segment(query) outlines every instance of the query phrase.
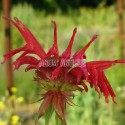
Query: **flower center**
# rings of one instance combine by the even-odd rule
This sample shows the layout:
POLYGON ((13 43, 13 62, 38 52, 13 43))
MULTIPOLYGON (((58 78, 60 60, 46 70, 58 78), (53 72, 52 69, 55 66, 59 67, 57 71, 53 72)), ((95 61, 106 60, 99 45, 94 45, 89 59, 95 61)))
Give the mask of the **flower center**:
POLYGON ((63 83, 59 81, 50 81, 40 80, 40 82, 39 82, 41 86, 42 89, 46 91, 51 90, 56 90, 64 92, 69 92, 77 90, 77 86, 73 85, 70 84, 66 82, 67 83, 63 83))

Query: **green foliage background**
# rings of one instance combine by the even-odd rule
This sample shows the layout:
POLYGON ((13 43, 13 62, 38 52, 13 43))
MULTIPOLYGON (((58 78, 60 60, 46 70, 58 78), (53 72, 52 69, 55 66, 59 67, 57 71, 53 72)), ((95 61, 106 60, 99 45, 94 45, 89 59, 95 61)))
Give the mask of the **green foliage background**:
MULTIPOLYGON (((96 60, 111 60, 120 58, 120 51, 121 42, 118 36, 118 20, 116 11, 116 7, 115 5, 108 7, 102 7, 101 3, 96 9, 86 8, 82 7, 76 10, 69 9, 67 14, 63 14, 59 11, 52 14, 46 14, 46 12, 42 10, 38 10, 34 9, 31 5, 25 3, 23 4, 17 4, 12 7, 11 15, 12 17, 16 16, 30 29, 39 41, 45 50, 47 51, 52 44, 53 40, 53 27, 50 20, 55 20, 58 25, 58 42, 60 53, 61 54, 66 47, 68 43, 72 33, 73 28, 76 27, 78 28, 78 32, 76 36, 74 45, 73 49, 73 53, 79 49, 85 46, 85 45, 91 38, 94 33, 99 34, 98 39, 91 46, 87 52, 87 61, 96 60)), ((74 99, 74 103, 78 106, 72 106, 74 107, 69 106, 67 113, 67 119, 68 125, 106 125, 124 125, 125 121, 125 76, 124 78, 125 70, 125 66, 116 65, 110 69, 106 70, 106 74, 112 86, 116 93, 117 104, 114 104, 111 99, 108 105, 105 101, 103 95, 100 100, 97 94, 94 90, 90 89, 88 93, 75 93, 76 97, 74 99)), ((18 89, 18 95, 24 96, 28 103, 33 101, 37 98, 38 89, 34 81, 32 81, 34 73, 33 71, 24 73, 24 66, 18 71, 14 71, 14 83, 18 89)), ((25 43, 18 31, 12 26, 12 49, 22 46, 25 43)), ((4 65, 1 65, 0 68, 1 69, 0 74, 0 97, 2 97, 4 92, 6 88, 6 78, 5 69, 4 65)), ((0 59, 2 62, 2 56, 4 52, 4 38, 3 23, 3 19, 0 19, 0 59)), ((41 119, 40 122, 43 123, 43 119, 41 119)), ((2 10, 0 14, 2 17, 2 10)), ((52 0, 47 0, 50 2, 52 0)), ((13 60, 17 57, 15 56, 13 60)))

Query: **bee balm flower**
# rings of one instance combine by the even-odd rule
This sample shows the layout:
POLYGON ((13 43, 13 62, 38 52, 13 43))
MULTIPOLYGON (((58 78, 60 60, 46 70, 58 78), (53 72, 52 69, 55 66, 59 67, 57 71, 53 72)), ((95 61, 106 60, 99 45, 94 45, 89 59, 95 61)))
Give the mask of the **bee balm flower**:
POLYGON ((52 21, 52 22, 54 26, 54 38, 52 47, 50 48, 48 52, 45 52, 41 45, 39 43, 33 35, 29 30, 18 18, 14 18, 14 20, 4 17, 6 19, 10 21, 18 30, 20 32, 26 43, 24 46, 17 49, 13 50, 8 53, 4 55, 4 59, 3 63, 8 59, 18 53, 23 52, 13 63, 15 69, 19 69, 22 65, 26 64, 28 65, 25 70, 26 71, 33 69, 35 70, 35 79, 43 90, 42 96, 40 100, 42 101, 41 105, 40 106, 38 114, 38 118, 39 118, 44 115, 48 111, 51 106, 54 110, 59 119, 66 125, 66 120, 65 116, 66 104, 72 104, 72 99, 74 96, 73 92, 78 91, 82 92, 83 90, 88 91, 88 87, 84 81, 88 82, 92 88, 93 87, 99 94, 102 93, 105 97, 107 103, 108 101, 108 97, 111 96, 113 101, 115 102, 115 94, 103 71, 118 63, 125 63, 125 60, 119 60, 107 61, 109 60, 96 61, 86 62, 86 57, 85 53, 86 51, 95 40, 98 36, 94 35, 90 41, 88 43, 83 49, 79 50, 72 56, 71 55, 72 48, 75 37, 77 30, 77 28, 74 29, 68 46, 64 52, 60 55, 59 54, 57 42, 58 41, 57 34, 57 26, 56 22, 52 21), (32 55, 33 54, 37 55, 38 59, 32 55))

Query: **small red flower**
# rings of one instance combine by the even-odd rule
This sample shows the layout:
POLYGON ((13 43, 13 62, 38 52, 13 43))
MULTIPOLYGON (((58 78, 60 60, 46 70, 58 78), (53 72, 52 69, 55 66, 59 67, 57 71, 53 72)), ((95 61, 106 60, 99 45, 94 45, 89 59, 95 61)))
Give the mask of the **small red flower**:
POLYGON ((47 53, 44 50, 36 39, 26 26, 22 23, 19 19, 15 18, 12 20, 6 17, 3 17, 6 19, 10 21, 19 31, 26 42, 26 45, 17 49, 13 50, 8 53, 4 55, 4 59, 3 63, 8 59, 20 52, 23 51, 23 53, 13 62, 15 70, 16 69, 25 64, 29 65, 25 68, 25 71, 28 71, 32 69, 35 69, 35 79, 44 91, 41 98, 42 102, 39 109, 38 118, 39 118, 45 114, 51 105, 53 107, 58 117, 62 120, 65 125, 66 123, 65 114, 65 110, 66 104, 71 104, 72 102, 72 97, 74 96, 73 91, 78 91, 82 92, 83 90, 88 91, 88 87, 84 81, 87 81, 99 94, 99 96, 102 92, 105 97, 106 102, 108 102, 108 97, 111 96, 113 101, 115 102, 115 94, 106 77, 104 71, 105 70, 118 63, 125 63, 125 60, 101 61, 96 61, 86 62, 86 57, 85 53, 89 46, 94 42, 98 35, 94 35, 90 41, 88 43, 83 49, 79 50, 71 57, 71 52, 73 44, 77 30, 77 28, 74 29, 68 46, 64 52, 59 56, 57 41, 58 41, 57 36, 57 26, 56 22, 52 21, 52 22, 54 26, 54 41, 52 46, 47 53), (34 57, 30 54, 34 54, 38 56, 38 58, 34 57))

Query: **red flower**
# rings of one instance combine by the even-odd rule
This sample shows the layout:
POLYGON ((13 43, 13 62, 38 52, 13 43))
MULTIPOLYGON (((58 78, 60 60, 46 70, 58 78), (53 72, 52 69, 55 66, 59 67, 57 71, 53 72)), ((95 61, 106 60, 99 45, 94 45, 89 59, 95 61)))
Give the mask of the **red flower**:
POLYGON ((14 20, 4 17, 6 19, 10 21, 19 31, 26 42, 26 45, 20 48, 13 50, 8 53, 4 55, 4 59, 3 63, 8 59, 20 52, 23 51, 23 55, 22 53, 13 63, 16 69, 25 64, 29 64, 28 65, 24 71, 28 71, 32 69, 35 69, 35 75, 36 73, 35 79, 43 89, 45 91, 43 92, 41 100, 43 100, 41 105, 39 109, 38 118, 44 115, 47 110, 48 110, 50 106, 54 106, 53 107, 58 117, 66 124, 65 115, 65 109, 66 103, 71 104, 71 100, 74 95, 73 96, 73 91, 77 91, 75 90, 81 91, 85 90, 87 93, 88 89, 87 84, 83 82, 86 81, 90 84, 91 88, 92 87, 100 94, 101 92, 105 96, 106 102, 108 102, 108 98, 110 95, 115 103, 115 94, 106 77, 104 73, 104 70, 118 63, 125 63, 125 60, 101 61, 99 61, 85 62, 86 58, 85 53, 89 46, 94 42, 98 35, 94 35, 92 38, 84 48, 78 51, 71 57, 71 52, 74 40, 77 30, 77 28, 74 29, 68 46, 64 52, 59 56, 58 48, 57 43, 57 27, 56 22, 52 21, 52 22, 54 26, 54 42, 52 46, 47 53, 44 50, 36 39, 26 26, 18 19, 14 17, 14 20), (35 54, 39 57, 37 58, 32 55, 29 56, 28 54, 35 54), (80 86, 82 84, 83 88, 80 86))

